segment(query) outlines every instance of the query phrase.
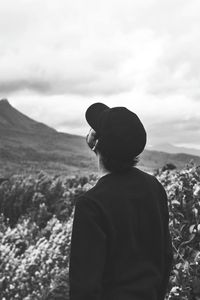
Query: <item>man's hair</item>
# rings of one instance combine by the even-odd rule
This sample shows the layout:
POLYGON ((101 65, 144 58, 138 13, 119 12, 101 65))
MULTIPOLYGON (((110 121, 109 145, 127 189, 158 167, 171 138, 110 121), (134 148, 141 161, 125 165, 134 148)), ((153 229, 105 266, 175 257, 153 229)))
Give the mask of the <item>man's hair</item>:
POLYGON ((134 157, 130 160, 121 160, 110 157, 107 156, 102 154, 100 150, 99 151, 101 155, 102 162, 104 166, 106 169, 107 170, 113 173, 120 173, 125 172, 129 170, 137 164, 139 160, 139 157, 134 157))
MULTIPOLYGON (((127 160, 126 158, 124 159, 117 159, 113 157, 111 157, 105 154, 101 149, 101 147, 98 142, 97 142, 92 150, 97 154, 97 152, 99 152, 101 156, 101 159, 102 163, 106 169, 107 170, 113 173, 120 173, 125 172, 129 170, 133 167, 136 166, 139 161, 139 156, 132 157, 131 159, 127 160)), ((97 135, 96 138, 96 142, 98 138, 98 136, 97 135)), ((90 146, 89 143, 88 145, 90 146)))

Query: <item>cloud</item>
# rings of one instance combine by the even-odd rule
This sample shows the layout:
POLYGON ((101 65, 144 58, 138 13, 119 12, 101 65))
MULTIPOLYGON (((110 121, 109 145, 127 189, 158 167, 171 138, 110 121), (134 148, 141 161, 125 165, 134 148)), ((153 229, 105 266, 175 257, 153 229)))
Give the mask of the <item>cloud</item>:
MULTIPOLYGON (((11 5, 11 1, 7 4, 0 4, 2 9, 0 15, 0 28, 1 37, 0 46, 1 51, 0 62, 1 73, 0 76, 0 84, 1 92, 9 94, 21 90, 31 90, 40 94, 77 94, 88 95, 99 94, 106 95, 119 93, 131 89, 132 85, 128 84, 123 78, 123 73, 120 68, 122 61, 126 60, 126 50, 124 46, 120 44, 120 36, 111 37, 111 33, 107 34, 107 25, 112 26, 109 20, 105 13, 101 15, 95 9, 93 5, 90 8, 95 12, 90 15, 88 8, 84 6, 78 0, 78 7, 72 3, 61 0, 59 3, 53 0, 47 1, 43 1, 42 6, 40 1, 27 1, 19 0, 17 4, 11 5), (100 19, 103 15, 105 24, 100 24, 100 19)), ((88 1, 88 6, 93 2, 88 1)))
POLYGON ((149 127, 150 143, 155 145, 157 144, 166 143, 166 141, 171 144, 191 144, 196 145, 200 144, 198 142, 200 138, 200 129, 199 118, 188 118, 190 119, 182 120, 176 120, 166 121, 161 123, 153 124, 149 127))
POLYGON ((40 94, 54 95, 73 94, 90 96, 99 95, 114 95, 127 92, 139 88, 154 94, 171 94, 185 92, 199 95, 197 82, 199 78, 198 65, 194 64, 199 60, 199 49, 196 49, 195 44, 198 36, 199 20, 196 18, 199 4, 196 0, 190 4, 186 1, 175 1, 162 2, 157 0, 123 1, 104 0, 100 2, 88 0, 83 2, 79 0, 73 2, 61 0, 59 1, 19 0, 15 3, 10 0, 0 4, 0 31, 1 35, 0 48, 0 66, 1 70, 0 79, 1 93, 12 94, 16 91, 31 90, 40 94), (189 23, 192 28, 192 35, 189 29, 189 23), (189 11, 189 16, 185 13, 189 11))
POLYGON ((18 79, 11 81, 3 81, 3 79, 0 83, 0 89, 1 93, 7 94, 21 90, 34 90, 40 92, 41 94, 44 93, 49 93, 51 87, 49 82, 47 81, 37 79, 30 81, 29 81, 25 79, 17 80, 18 79))
POLYGON ((57 0, 15 0, 0 1, 0 97, 8 97, 14 105, 26 114, 59 130, 85 135, 87 128, 84 118, 84 113, 88 105, 96 101, 101 101, 110 106, 126 106, 139 114, 141 118, 149 129, 149 136, 151 141, 166 140, 190 142, 199 138, 197 121, 200 116, 200 108, 199 104, 200 94, 200 35, 199 31, 200 23, 199 15, 200 5, 199 1, 173 0, 164 1, 156 0, 123 0, 115 1, 79 0, 73 1, 57 0))
MULTIPOLYGON (((173 18, 170 17, 170 21, 168 25, 161 29, 163 34, 165 34, 165 46, 161 55, 157 61, 157 66, 152 71, 151 77, 148 84, 147 92, 153 93, 153 94, 158 96, 171 95, 185 95, 191 99, 198 100, 200 99, 200 88, 199 84, 200 76, 200 33, 198 29, 200 25, 199 13, 200 3, 196 0, 191 3, 183 1, 177 6, 175 5, 172 14, 173 18)), ((165 23, 165 21, 167 16, 171 15, 166 13, 163 17, 165 23)))

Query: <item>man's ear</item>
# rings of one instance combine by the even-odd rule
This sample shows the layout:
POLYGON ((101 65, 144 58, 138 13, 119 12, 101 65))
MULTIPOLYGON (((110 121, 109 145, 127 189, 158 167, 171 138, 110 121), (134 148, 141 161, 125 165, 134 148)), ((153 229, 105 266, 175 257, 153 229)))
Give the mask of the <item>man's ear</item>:
POLYGON ((92 149, 93 152, 94 150, 94 153, 96 149, 98 144, 98 139, 96 139, 95 144, 92 149))

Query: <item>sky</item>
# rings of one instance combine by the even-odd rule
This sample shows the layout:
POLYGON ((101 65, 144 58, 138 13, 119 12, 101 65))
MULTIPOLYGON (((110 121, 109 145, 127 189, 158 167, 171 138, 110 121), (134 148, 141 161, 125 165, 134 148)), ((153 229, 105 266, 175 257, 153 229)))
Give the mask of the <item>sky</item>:
POLYGON ((83 0, 0 0, 0 98, 7 98, 11 104, 28 116, 55 128, 60 131, 81 135, 87 135, 88 127, 84 115, 88 106, 96 102, 102 102, 111 107, 118 106, 124 106, 138 114, 147 131, 149 147, 167 143, 200 149, 200 5, 200 0, 83 0))

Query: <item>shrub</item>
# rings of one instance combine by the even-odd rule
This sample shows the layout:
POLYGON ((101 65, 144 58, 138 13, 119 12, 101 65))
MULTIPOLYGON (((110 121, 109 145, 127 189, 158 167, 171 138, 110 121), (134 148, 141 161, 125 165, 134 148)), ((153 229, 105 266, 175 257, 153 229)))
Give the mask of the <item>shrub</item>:
MULTIPOLYGON (((22 177, 18 176, 11 178, 9 182, 3 182, 0 186, 0 207, 2 214, 0 218, 0 299, 5 300, 23 299, 28 300, 69 300, 69 287, 68 276, 70 246, 74 207, 77 196, 89 189, 96 183, 96 177, 61 177, 57 176, 51 177, 41 173, 36 176, 22 177)), ((174 253, 174 265, 171 274, 166 299, 196 300, 200 299, 200 167, 189 165, 180 171, 168 168, 158 172, 157 177, 164 186, 168 195, 169 215, 169 226, 172 237, 174 253)))
POLYGON ((158 178, 164 186, 168 195, 168 199, 170 219, 169 226, 172 235, 174 254, 174 267, 170 278, 169 291, 169 299, 198 299, 200 296, 200 289, 196 286, 200 287, 200 168, 190 165, 180 171, 174 170, 173 171, 167 170, 161 173, 158 178))

